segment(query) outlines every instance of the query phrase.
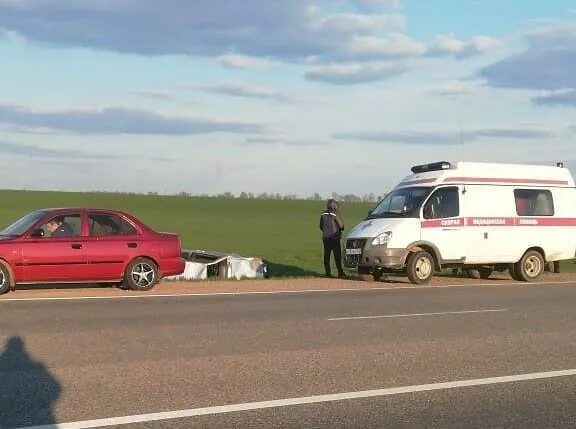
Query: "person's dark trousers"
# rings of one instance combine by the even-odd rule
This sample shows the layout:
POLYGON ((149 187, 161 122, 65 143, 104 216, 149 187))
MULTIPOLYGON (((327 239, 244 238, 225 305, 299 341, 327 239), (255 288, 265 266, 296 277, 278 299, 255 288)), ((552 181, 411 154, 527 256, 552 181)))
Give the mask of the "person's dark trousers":
POLYGON ((324 251, 324 264, 326 276, 331 274, 330 259, 332 251, 334 254, 335 261, 339 276, 344 276, 344 271, 343 271, 341 258, 342 258, 341 252, 341 248, 340 239, 336 237, 337 238, 327 238, 323 239, 324 251))

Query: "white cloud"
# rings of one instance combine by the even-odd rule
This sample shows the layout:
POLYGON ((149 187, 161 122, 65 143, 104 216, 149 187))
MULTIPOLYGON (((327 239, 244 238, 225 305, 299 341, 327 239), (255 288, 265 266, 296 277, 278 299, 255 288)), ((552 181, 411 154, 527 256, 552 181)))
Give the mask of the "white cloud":
POLYGON ((245 139, 245 143, 249 144, 272 145, 280 145, 301 147, 304 146, 323 146, 329 144, 324 141, 317 141, 312 139, 306 138, 297 138, 285 136, 279 136, 257 136, 249 137, 245 139))
POLYGON ((383 10, 394 8, 398 8, 401 4, 401 0, 354 0, 354 2, 359 9, 366 12, 379 12, 383 10))
POLYGON ((170 92, 161 90, 138 90, 136 91, 132 91, 132 94, 151 99, 160 100, 174 100, 174 96, 170 92))
POLYGON ((230 53, 218 57, 218 60, 221 65, 225 67, 238 69, 257 70, 267 70, 273 68, 279 64, 275 61, 266 58, 249 56, 245 55, 235 54, 230 53))
POLYGON ((367 56, 372 58, 379 57, 399 57, 420 56, 426 52, 426 47, 423 43, 418 42, 403 34, 395 33, 387 37, 365 36, 354 36, 350 41, 346 49, 353 56, 367 56))
POLYGON ((243 134, 259 132, 263 132, 263 127, 257 124, 184 117, 169 117, 161 115, 155 112, 129 108, 111 107, 100 109, 86 110, 38 111, 19 106, 7 105, 0 105, 0 123, 16 126, 31 130, 55 130, 67 133, 86 135, 169 135, 173 136, 218 133, 232 133, 243 134))
POLYGON ((491 37, 485 36, 476 36, 470 39, 468 42, 460 40, 453 36, 449 35, 438 35, 430 50, 431 55, 440 56, 453 56, 459 58, 463 58, 485 53, 501 46, 501 42, 491 37))
POLYGON ((433 88, 429 91, 431 94, 436 95, 450 97, 456 97, 465 95, 469 95, 476 91, 479 87, 479 83, 471 81, 452 81, 440 84, 433 88))
POLYGON ((565 89, 563 90, 552 91, 543 95, 537 96, 532 98, 533 103, 540 106, 576 106, 576 89, 565 89))
POLYGON ((340 13, 320 19, 319 25, 323 30, 336 33, 355 34, 369 34, 377 32, 384 29, 397 29, 405 27, 405 20, 402 15, 394 14, 386 14, 372 15, 348 13, 340 13))
POLYGON ((318 81, 341 85, 349 85, 386 80, 404 73, 410 70, 410 66, 405 63, 397 62, 377 62, 355 63, 339 63, 322 66, 314 67, 306 73, 307 80, 318 81))
POLYGON ((269 88, 256 86, 251 86, 234 83, 222 83, 224 84, 215 85, 204 88, 205 91, 231 96, 238 97, 270 100, 280 102, 285 102, 290 101, 289 97, 275 90, 269 88))
POLYGON ((539 140, 552 138, 555 134, 545 129, 537 128, 486 128, 463 133, 441 130, 435 131, 393 130, 344 133, 337 134, 332 137, 337 139, 367 141, 385 143, 396 143, 426 145, 455 145, 459 144, 463 141, 474 142, 486 138, 510 140, 539 140))

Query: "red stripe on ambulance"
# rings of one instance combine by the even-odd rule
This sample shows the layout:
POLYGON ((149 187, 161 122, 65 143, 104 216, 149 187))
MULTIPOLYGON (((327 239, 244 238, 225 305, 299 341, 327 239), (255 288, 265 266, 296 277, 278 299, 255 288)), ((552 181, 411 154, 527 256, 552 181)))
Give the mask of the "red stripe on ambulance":
POLYGON ((421 222, 421 228, 431 228, 468 227, 505 226, 540 226, 555 227, 576 226, 576 218, 545 218, 541 217, 537 218, 500 217, 467 217, 465 218, 458 218, 435 220, 426 220, 421 222))

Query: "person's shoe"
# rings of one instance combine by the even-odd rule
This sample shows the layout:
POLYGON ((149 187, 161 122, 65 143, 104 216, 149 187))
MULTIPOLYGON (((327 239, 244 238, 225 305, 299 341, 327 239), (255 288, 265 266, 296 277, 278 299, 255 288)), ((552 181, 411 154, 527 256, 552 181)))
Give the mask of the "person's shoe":
POLYGON ((346 279, 347 277, 347 275, 343 272, 341 273, 339 273, 338 277, 342 279, 346 279))
POLYGON ((326 272, 325 277, 330 278, 334 278, 334 277, 331 273, 327 273, 326 272))

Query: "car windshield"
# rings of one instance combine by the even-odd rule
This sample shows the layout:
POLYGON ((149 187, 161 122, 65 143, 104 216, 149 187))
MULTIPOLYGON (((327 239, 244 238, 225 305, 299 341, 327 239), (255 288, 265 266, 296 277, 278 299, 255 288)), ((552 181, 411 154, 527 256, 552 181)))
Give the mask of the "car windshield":
POLYGON ((43 217, 45 213, 41 211, 34 211, 22 217, 0 232, 0 236, 19 236, 23 234, 27 231, 38 221, 43 217))
POLYGON ((419 217, 419 209, 425 199, 430 194, 432 187, 407 187, 397 189, 388 194, 377 206, 376 208, 372 210, 367 219, 393 217, 419 217))

